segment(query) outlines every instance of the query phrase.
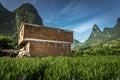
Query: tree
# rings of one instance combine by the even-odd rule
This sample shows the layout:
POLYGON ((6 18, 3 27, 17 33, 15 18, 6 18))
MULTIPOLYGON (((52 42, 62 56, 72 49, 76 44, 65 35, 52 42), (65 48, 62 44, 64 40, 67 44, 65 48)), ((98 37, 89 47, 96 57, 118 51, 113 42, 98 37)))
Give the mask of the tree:
POLYGON ((5 36, 1 35, 0 38, 0 49, 12 49, 13 48, 12 44, 12 40, 9 36, 5 36))

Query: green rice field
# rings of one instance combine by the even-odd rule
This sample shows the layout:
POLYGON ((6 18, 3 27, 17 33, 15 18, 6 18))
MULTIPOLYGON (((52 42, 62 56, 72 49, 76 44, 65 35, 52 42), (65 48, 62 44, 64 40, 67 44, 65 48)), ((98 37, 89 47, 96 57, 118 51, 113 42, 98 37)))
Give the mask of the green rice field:
POLYGON ((61 56, 59 57, 53 57, 35 58, 9 58, 3 57, 5 58, 0 58, 0 80, 120 80, 120 56, 93 56, 75 57, 65 57, 61 56))

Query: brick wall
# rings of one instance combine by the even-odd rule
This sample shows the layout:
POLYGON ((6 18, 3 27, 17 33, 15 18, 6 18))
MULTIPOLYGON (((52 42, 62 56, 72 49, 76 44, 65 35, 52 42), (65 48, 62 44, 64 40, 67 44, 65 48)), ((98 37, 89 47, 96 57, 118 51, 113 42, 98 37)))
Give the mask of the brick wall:
POLYGON ((71 53, 71 44, 73 41, 73 33, 72 31, 68 31, 60 29, 53 28, 41 26, 37 25, 38 26, 30 25, 23 24, 20 30, 19 37, 19 45, 22 45, 23 48, 22 49, 27 51, 30 52, 31 55, 36 57, 51 56, 55 56, 64 55, 69 56, 71 53), (47 41, 31 41, 30 38, 33 39, 31 38, 36 39, 42 39, 47 41), (56 43, 54 42, 49 42, 46 40, 52 40, 56 41, 56 43), (29 38, 29 40, 24 40, 25 38, 29 38), (61 41, 65 41, 61 43, 58 42, 61 41), (65 43, 67 42, 72 42, 70 43, 65 43))
POLYGON ((24 32, 25 30, 24 34, 24 38, 33 38, 38 39, 51 40, 64 41, 73 42, 73 32, 66 31, 59 29, 51 28, 42 26, 38 27, 31 26, 29 25, 25 25, 25 27, 24 32))
POLYGON ((32 41, 31 43, 30 41, 30 54, 33 56, 38 56, 36 57, 40 56, 38 57, 49 56, 57 56, 64 55, 69 56, 71 53, 71 48, 70 44, 56 43, 52 43, 46 42, 42 43, 44 42, 36 42, 32 41))

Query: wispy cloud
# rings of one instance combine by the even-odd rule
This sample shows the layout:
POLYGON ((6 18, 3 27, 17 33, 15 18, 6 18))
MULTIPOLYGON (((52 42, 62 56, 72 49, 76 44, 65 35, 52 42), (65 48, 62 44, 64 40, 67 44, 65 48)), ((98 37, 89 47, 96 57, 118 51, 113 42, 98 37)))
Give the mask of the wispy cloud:
POLYGON ((54 20, 55 16, 54 13, 50 12, 46 15, 45 20, 45 21, 50 23, 54 20))
POLYGON ((50 11, 47 15, 49 16, 46 16, 44 21, 48 23, 56 24, 57 25, 61 25, 61 27, 63 27, 70 24, 70 22, 73 26, 73 24, 71 23, 76 22, 77 24, 81 22, 79 21, 89 20, 87 19, 91 17, 94 18, 91 16, 100 15, 96 13, 96 12, 100 13, 99 12, 93 9, 90 11, 89 12, 87 7, 89 6, 85 6, 89 3, 87 2, 84 4, 83 5, 84 1, 82 0, 78 1, 80 0, 77 1, 72 1, 62 8, 60 8, 62 9, 56 12, 50 13, 50 11))
POLYGON ((91 23, 87 22, 89 23, 80 24, 73 26, 76 27, 72 30, 78 33, 82 33, 92 28, 93 23, 91 23))
POLYGON ((71 1, 65 5, 57 11, 50 13, 46 14, 49 16, 46 16, 45 20, 47 23, 56 25, 57 28, 59 26, 64 29, 72 30, 74 31, 74 35, 75 39, 77 39, 83 42, 84 41, 87 39, 91 32, 93 24, 97 24, 102 31, 105 26, 113 25, 113 22, 112 25, 110 22, 114 21, 117 18, 114 16, 118 15, 119 17, 119 13, 114 13, 116 15, 113 15, 113 11, 114 12, 119 12, 117 11, 119 7, 118 5, 118 8, 115 9, 113 8, 117 6, 115 1, 112 1, 112 4, 108 4, 108 0, 104 1, 99 1, 96 3, 97 2, 94 0, 91 1, 95 1, 95 2, 88 1, 82 0, 74 0, 76 1, 71 1), (105 3, 109 6, 104 5, 105 3), (114 20, 111 21, 111 19, 113 19, 114 17, 114 20), (108 24, 109 22, 110 24, 108 24), (101 4, 98 4, 99 3, 101 4))
POLYGON ((55 27, 63 28, 64 29, 73 30, 74 32, 75 39, 77 39, 81 41, 85 41, 88 37, 89 36, 92 29, 93 24, 98 24, 99 28, 102 29, 106 26, 108 27, 111 26, 111 27, 115 24, 114 20, 115 21, 117 17, 120 17, 120 4, 119 6, 120 0, 4 0, 0 0, 4 5, 4 6, 10 10, 13 10, 20 6, 21 4, 29 2, 30 3, 34 5, 42 18, 44 23, 44 25, 55 27), (14 3, 12 2, 14 1, 14 3))
MULTIPOLYGON (((110 10, 114 9, 112 4, 107 4, 110 6, 104 6, 106 5, 100 6, 102 5, 100 4, 108 3, 108 1, 101 1, 103 2, 100 1, 97 2, 100 3, 99 2, 101 3, 99 4, 95 4, 97 3, 96 2, 92 2, 88 1, 88 2, 83 0, 79 0, 77 1, 70 1, 72 2, 68 4, 62 8, 59 12, 60 15, 65 15, 65 16, 60 18, 62 20, 59 20, 59 22, 64 23, 64 22, 68 22, 69 21, 71 23, 77 21, 82 21, 90 19, 88 18, 93 19, 95 17, 99 16, 108 12, 108 11, 112 11, 110 10), (65 19, 63 18, 65 17, 65 19), (95 7, 96 6, 98 7, 95 7)), ((113 2, 115 2, 114 0, 113 2)))
POLYGON ((44 17, 44 21, 43 19, 44 23, 48 26, 52 26, 55 27, 56 26, 57 27, 58 27, 58 23, 61 21, 57 20, 57 18, 56 13, 50 12, 44 17), (55 25, 55 26, 54 26, 54 25, 55 25))
POLYGON ((74 38, 80 41, 80 42, 84 42, 88 37, 89 36, 92 29, 92 27, 94 23, 95 22, 90 21, 92 22, 81 23, 83 24, 77 24, 70 26, 68 26, 64 27, 70 29, 70 27, 73 32, 74 30, 74 38), (87 32, 87 33, 86 34, 86 32, 87 32))
POLYGON ((60 14, 65 15, 66 15, 67 18, 65 19, 70 20, 72 19, 72 21, 74 17, 74 19, 78 18, 78 15, 80 15, 82 11, 85 6, 85 5, 80 2, 81 1, 77 2, 73 1, 72 2, 63 7, 59 12, 60 14), (76 18, 76 16, 77 16, 77 17, 76 18))
MULTIPOLYGON (((84 42, 89 36, 92 30, 93 25, 96 24, 97 24, 102 20, 99 20, 99 17, 97 17, 95 18, 90 20, 82 23, 79 23, 71 25, 65 27, 65 29, 72 29, 70 30, 74 31, 74 38, 81 41, 82 42, 84 42)), ((98 26, 99 26, 100 25, 98 25, 98 26)))
POLYGON ((68 12, 72 6, 74 4, 72 3, 64 7, 61 11, 62 14, 67 13, 68 13, 68 12))

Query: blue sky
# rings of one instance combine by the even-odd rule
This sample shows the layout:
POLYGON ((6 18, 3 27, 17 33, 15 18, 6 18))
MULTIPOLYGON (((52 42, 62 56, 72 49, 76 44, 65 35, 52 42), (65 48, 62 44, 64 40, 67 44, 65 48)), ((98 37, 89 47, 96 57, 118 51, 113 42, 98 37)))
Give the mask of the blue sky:
POLYGON ((0 1, 3 5, 5 7, 9 10, 12 11, 14 10, 22 4, 25 3, 30 3, 34 5, 38 12, 41 17, 42 17, 44 25, 52 27, 55 27, 64 29, 73 30, 74 32, 74 38, 80 41, 80 42, 84 42, 89 36, 92 30, 93 25, 96 24, 98 25, 101 31, 103 31, 104 27, 113 27, 115 24, 118 17, 120 17, 120 0, 0 0, 0 1))

